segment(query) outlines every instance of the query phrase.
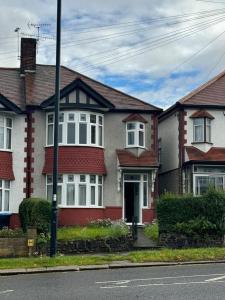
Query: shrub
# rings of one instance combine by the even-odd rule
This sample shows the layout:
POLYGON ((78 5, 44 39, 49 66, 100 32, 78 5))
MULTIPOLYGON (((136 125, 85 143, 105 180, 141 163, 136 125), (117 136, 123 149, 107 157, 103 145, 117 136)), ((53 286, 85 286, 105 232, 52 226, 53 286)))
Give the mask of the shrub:
POLYGON ((105 218, 107 219, 101 219, 91 220, 88 224, 89 227, 108 227, 112 226, 113 222, 110 218, 105 218))
POLYGON ((19 213, 22 226, 24 232, 26 232, 28 227, 36 227, 38 233, 45 233, 49 232, 51 213, 51 206, 49 202, 47 200, 38 198, 27 198, 22 201, 19 207, 19 213))
POLYGON ((183 233, 187 235, 191 235, 195 234, 200 235, 223 235, 225 232, 225 193, 222 191, 218 191, 210 189, 207 193, 199 197, 195 197, 191 195, 180 196, 171 194, 164 194, 159 200, 157 204, 157 213, 159 225, 159 233, 183 233))
POLYGON ((0 238, 9 238, 24 237, 24 232, 20 229, 15 229, 13 230, 6 227, 4 229, 3 227, 0 231, 0 238))
POLYGON ((158 241, 159 230, 158 229, 158 223, 159 222, 155 221, 153 222, 151 223, 153 224, 149 224, 145 226, 144 233, 147 237, 155 241, 158 241))

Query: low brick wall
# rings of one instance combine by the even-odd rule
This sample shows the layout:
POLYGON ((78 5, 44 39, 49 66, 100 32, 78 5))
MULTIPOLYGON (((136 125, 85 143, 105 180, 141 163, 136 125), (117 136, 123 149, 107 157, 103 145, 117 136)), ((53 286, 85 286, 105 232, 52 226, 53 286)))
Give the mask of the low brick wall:
POLYGON ((27 242, 27 238, 0 238, 0 257, 10 257, 23 256, 27 256, 28 252, 27 242))
POLYGON ((58 242, 58 252, 64 254, 90 253, 111 252, 127 251, 132 249, 133 245, 133 241, 131 237, 121 237, 114 239, 112 238, 108 239, 86 240, 62 241, 58 242))
POLYGON ((159 243, 158 241, 159 246, 173 248, 181 248, 202 247, 214 247, 223 246, 224 244, 224 237, 214 236, 207 236, 206 238, 196 237, 188 237, 184 235, 172 233, 163 233, 159 235, 159 243))

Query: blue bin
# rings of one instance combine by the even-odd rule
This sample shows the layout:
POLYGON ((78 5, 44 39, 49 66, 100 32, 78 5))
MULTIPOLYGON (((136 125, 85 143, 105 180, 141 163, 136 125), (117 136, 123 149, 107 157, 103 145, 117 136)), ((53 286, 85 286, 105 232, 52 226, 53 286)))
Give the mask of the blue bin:
POLYGON ((1 214, 0 212, 0 229, 2 229, 4 227, 9 227, 10 223, 10 219, 11 213, 6 212, 2 212, 1 214))

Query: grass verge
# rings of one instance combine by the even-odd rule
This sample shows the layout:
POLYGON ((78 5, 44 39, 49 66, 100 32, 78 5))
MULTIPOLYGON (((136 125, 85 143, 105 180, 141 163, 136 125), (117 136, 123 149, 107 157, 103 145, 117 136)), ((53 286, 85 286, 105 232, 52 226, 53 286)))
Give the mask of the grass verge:
POLYGON ((150 262, 172 262, 193 261, 210 260, 214 261, 219 260, 225 260, 225 248, 199 248, 197 249, 181 249, 183 250, 166 249, 151 251, 133 251, 129 253, 125 254, 117 254, 95 255, 85 255, 63 256, 58 256, 54 258, 45 257, 39 258, 20 258, 0 259, 0 269, 25 268, 49 267, 60 266, 67 266, 74 265, 74 266, 107 264, 116 261, 127 261, 135 263, 150 262))

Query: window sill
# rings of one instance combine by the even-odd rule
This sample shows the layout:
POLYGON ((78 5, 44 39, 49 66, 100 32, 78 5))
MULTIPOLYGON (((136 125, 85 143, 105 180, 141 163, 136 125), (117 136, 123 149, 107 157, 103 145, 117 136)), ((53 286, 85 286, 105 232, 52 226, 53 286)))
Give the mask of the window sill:
POLYGON ((132 146, 126 146, 125 149, 139 148, 147 150, 148 149, 144 146, 134 145, 130 145, 132 146))
MULTIPOLYGON (((60 146, 67 147, 88 147, 99 148, 104 149, 104 146, 100 146, 91 144, 60 144, 57 146, 62 147, 60 146)), ((54 145, 45 145, 44 148, 54 147, 54 145)))
POLYGON ((13 152, 12 149, 0 149, 0 152, 11 152, 12 153, 13 152))
POLYGON ((88 209, 93 209, 91 208, 98 209, 102 209, 105 207, 101 206, 72 206, 62 205, 58 205, 58 208, 67 208, 72 209, 70 208, 76 209, 78 208, 85 209, 83 208, 88 209))
POLYGON ((194 142, 190 143, 193 145, 198 144, 206 144, 213 145, 213 143, 212 142, 208 142, 204 141, 206 142, 194 142))

